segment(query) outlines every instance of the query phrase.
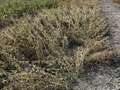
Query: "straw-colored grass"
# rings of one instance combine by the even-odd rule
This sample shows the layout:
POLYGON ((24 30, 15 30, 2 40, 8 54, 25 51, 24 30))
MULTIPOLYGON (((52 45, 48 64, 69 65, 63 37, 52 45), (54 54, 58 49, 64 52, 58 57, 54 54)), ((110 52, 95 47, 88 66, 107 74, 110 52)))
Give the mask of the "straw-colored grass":
POLYGON ((37 10, 37 15, 33 16, 28 14, 24 15, 20 18, 13 19, 13 23, 11 26, 5 27, 0 31, 0 89, 5 90, 64 90, 69 89, 73 86, 69 83, 76 78, 84 63, 92 61, 99 61, 105 59, 111 58, 111 53, 107 51, 108 45, 104 41, 107 40, 107 36, 109 29, 108 25, 106 23, 105 19, 99 14, 99 10, 96 6, 95 1, 94 3, 95 5, 91 7, 91 5, 83 4, 79 7, 75 4, 69 6, 71 7, 61 7, 48 9, 48 8, 41 9, 41 11, 37 10), (103 54, 109 54, 108 58, 103 54))

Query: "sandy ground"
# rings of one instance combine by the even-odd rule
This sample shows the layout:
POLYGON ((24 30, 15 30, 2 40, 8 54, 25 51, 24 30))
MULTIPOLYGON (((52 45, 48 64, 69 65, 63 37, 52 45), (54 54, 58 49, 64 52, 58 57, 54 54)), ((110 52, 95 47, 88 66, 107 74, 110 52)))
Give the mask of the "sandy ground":
MULTIPOLYGON (((80 76, 77 80, 77 83, 75 87, 73 87, 73 90, 120 90, 120 63, 118 62, 113 62, 109 63, 107 62, 104 64, 97 64, 97 66, 94 66, 87 69, 89 70, 85 72, 80 74, 80 76)), ((120 5, 115 4, 111 1, 113 0, 102 0, 101 4, 102 12, 108 19, 108 23, 110 24, 111 32, 112 37, 111 42, 112 47, 117 50, 120 50, 120 5)))
POLYGON ((118 48, 116 49, 120 49, 120 5, 118 4, 113 3, 112 0, 103 0, 102 7, 103 12, 108 19, 108 23, 110 23, 111 29, 112 39, 112 43, 113 47, 118 48))

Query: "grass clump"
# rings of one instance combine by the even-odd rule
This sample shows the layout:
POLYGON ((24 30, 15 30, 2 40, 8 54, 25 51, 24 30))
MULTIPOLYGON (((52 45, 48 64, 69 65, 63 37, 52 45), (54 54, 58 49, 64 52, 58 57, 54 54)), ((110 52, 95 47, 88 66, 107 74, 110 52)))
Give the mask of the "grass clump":
POLYGON ((106 44, 109 28, 105 21, 105 19, 100 15, 96 0, 94 2, 91 0, 87 1, 77 0, 56 0, 28 0, 30 1, 24 0, 5 0, 0 6, 0 20, 3 21, 10 18, 14 16, 16 17, 23 16, 20 18, 16 18, 12 20, 12 25, 7 27, 2 28, 0 32, 0 89, 5 90, 64 90, 69 89, 73 86, 69 83, 76 78, 83 65, 92 61, 99 61, 111 58, 111 52, 107 52, 108 45, 106 44), (36 12, 36 15, 30 15, 36 12), (56 6, 58 8, 52 8, 56 6), (78 4, 79 1, 79 6, 78 4))
POLYGON ((87 58, 91 57, 93 59, 90 54, 95 54, 96 52, 100 52, 105 50, 108 47, 101 43, 100 45, 96 44, 104 41, 103 39, 106 37, 108 31, 108 27, 103 18, 102 19, 98 12, 97 10, 96 12, 96 8, 82 7, 81 8, 75 7, 71 7, 70 9, 66 8, 49 9, 45 9, 40 12, 34 17, 30 16, 32 15, 27 15, 14 22, 13 25, 5 28, 0 32, 0 62, 1 78, 2 76, 0 83, 1 83, 1 87, 0 88, 4 90, 10 90, 8 89, 15 90, 13 89, 22 90, 30 89, 33 90, 64 90, 70 87, 69 85, 68 87, 68 82, 74 79, 77 75, 84 61, 87 61, 87 58), (93 43, 93 41, 95 42, 97 43, 93 43))

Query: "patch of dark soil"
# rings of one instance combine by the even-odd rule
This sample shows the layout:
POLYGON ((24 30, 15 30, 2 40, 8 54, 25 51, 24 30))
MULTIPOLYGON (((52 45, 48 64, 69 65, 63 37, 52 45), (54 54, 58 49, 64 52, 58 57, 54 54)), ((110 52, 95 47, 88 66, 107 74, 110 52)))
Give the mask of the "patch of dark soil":
POLYGON ((0 20, 0 29, 4 28, 11 25, 12 23, 13 25, 13 21, 9 20, 0 20))

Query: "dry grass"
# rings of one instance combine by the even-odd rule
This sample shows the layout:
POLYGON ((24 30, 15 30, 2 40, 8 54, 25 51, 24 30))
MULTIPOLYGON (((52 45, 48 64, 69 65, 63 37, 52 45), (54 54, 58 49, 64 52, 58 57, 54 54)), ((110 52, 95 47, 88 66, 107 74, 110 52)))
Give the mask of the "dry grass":
MULTIPOLYGON (((103 26, 104 19, 102 19, 97 15, 90 11, 92 11, 93 10, 87 8, 83 10, 84 9, 75 8, 71 8, 71 10, 65 9, 59 9, 45 10, 37 16, 33 17, 29 16, 26 16, 22 18, 17 23, 10 27, 3 29, 0 34, 0 42, 1 51, 0 49, 1 62, 5 63, 4 68, 0 68, 4 71, 11 72, 11 74, 7 76, 8 80, 10 77, 10 81, 8 85, 12 86, 13 83, 12 78, 17 79, 17 74, 22 75, 23 70, 27 75, 27 72, 31 72, 31 76, 26 78, 34 78, 34 74, 39 76, 40 73, 36 73, 44 70, 43 75, 45 74, 45 75, 49 74, 51 76, 48 78, 40 78, 43 76, 36 78, 39 79, 37 80, 42 79, 42 82, 36 83, 33 82, 33 80, 27 81, 22 81, 27 85, 31 87, 30 82, 34 85, 38 88, 42 90, 46 89, 46 87, 53 88, 54 86, 54 89, 57 83, 57 87, 66 85, 66 79, 70 80, 71 77, 75 75, 78 71, 81 64, 86 58, 86 50, 84 53, 84 49, 90 48, 89 49, 92 47, 87 45, 91 43, 92 43, 93 39, 97 41, 103 38, 105 33, 107 33, 106 28, 107 26, 104 24, 103 26), (42 84, 42 85, 39 83, 45 83, 43 79, 45 79, 45 81, 50 82, 47 84, 42 84), (69 55, 70 51, 72 56, 70 57, 69 55), (76 49, 80 47, 82 49, 76 49), (58 81, 53 81, 56 79, 58 81), (39 86, 44 86, 44 88, 39 86), (99 27, 95 27, 98 25, 99 27), (99 25, 102 25, 102 27, 100 26, 99 25), (67 75, 69 74, 70 76, 67 75)), ((96 52, 104 50, 103 45, 104 47, 104 43, 101 47, 98 43, 98 46, 94 46, 93 49, 91 49, 92 53, 90 53, 89 52, 89 56, 93 53, 96 52)), ((20 83, 22 79, 18 79, 20 80, 15 81, 13 86, 18 89, 22 87, 23 83, 20 83)), ((24 90, 24 86, 26 88, 28 87, 24 85, 23 90, 24 90)), ((19 78, 23 78, 21 75, 19 78)))
MULTIPOLYGON (((0 72, 1 70, 0 77, 0 88, 4 90, 65 90, 70 88, 69 82, 76 78, 80 69, 82 68, 83 62, 101 59, 101 57, 105 58, 105 56, 102 52, 107 53, 108 46, 105 42, 108 32, 109 28, 104 19, 99 13, 99 11, 96 5, 91 8, 91 5, 83 4, 79 7, 75 4, 70 6, 69 8, 65 7, 64 8, 48 9, 42 9, 36 16, 26 15, 18 19, 13 19, 13 25, 5 28, 0 31, 0 72)), ((85 2, 87 3, 91 1, 85 2)), ((96 2, 92 3, 96 4, 96 2)))

